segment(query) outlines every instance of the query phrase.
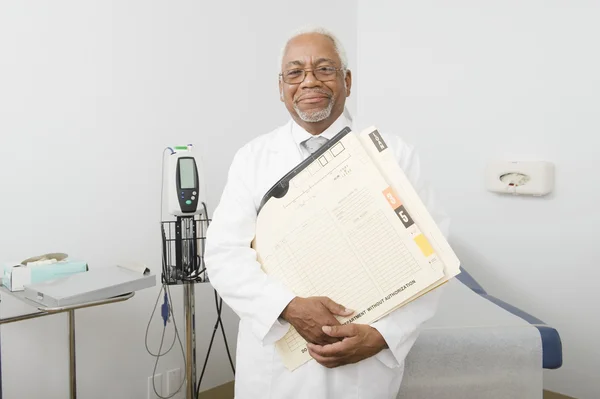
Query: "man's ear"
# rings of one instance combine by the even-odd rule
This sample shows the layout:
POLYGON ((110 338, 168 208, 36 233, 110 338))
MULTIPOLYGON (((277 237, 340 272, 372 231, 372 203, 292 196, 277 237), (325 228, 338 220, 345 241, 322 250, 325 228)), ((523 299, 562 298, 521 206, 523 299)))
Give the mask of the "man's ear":
POLYGON ((283 83, 280 77, 279 82, 280 99, 281 102, 284 102, 283 84, 283 83))
POLYGON ((349 97, 351 93, 352 81, 352 75, 350 70, 347 70, 344 78, 346 93, 346 97, 349 97))

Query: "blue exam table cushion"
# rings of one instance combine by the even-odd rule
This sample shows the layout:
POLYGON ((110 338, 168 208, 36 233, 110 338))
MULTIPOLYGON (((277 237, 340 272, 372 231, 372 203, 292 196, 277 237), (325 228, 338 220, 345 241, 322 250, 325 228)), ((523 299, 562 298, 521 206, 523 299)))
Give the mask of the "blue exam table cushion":
POLYGON ((521 318, 536 327, 540 333, 542 343, 543 359, 543 369, 559 369, 562 365, 562 343, 559 334, 557 330, 549 326, 541 320, 499 299, 488 294, 483 288, 466 270, 461 267, 461 272, 456 278, 479 295, 496 304, 516 316, 521 318))

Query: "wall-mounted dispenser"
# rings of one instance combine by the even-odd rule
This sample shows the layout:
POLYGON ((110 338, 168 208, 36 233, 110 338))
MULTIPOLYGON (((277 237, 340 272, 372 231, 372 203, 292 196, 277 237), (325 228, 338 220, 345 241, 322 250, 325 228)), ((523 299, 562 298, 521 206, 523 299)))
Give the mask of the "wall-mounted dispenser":
POLYGON ((548 194, 554 189, 554 166, 552 163, 543 161, 530 161, 526 162, 518 161, 495 161, 489 163, 486 170, 486 188, 490 191, 500 193, 507 193, 521 195, 543 196, 548 194))

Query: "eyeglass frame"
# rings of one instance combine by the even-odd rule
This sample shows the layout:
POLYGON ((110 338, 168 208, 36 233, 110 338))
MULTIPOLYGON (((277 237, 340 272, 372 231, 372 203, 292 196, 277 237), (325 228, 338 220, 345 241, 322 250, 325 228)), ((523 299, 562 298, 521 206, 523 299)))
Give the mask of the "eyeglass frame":
MULTIPOLYGON (((300 82, 294 83, 289 83, 285 81, 284 76, 284 71, 279 74, 280 79, 285 83, 289 85, 295 85, 303 83, 306 78, 307 74, 307 72, 311 72, 315 78, 316 79, 321 82, 326 82, 335 80, 335 78, 328 80, 324 80, 318 79, 315 73, 314 74, 315 69, 319 69, 317 68, 308 69, 300 68, 295 68, 290 70, 300 70, 304 73, 304 77, 303 78, 300 82)), ((328 67, 335 70, 335 72, 332 76, 332 78, 336 76, 338 72, 345 71, 347 71, 347 68, 343 68, 328 67)))

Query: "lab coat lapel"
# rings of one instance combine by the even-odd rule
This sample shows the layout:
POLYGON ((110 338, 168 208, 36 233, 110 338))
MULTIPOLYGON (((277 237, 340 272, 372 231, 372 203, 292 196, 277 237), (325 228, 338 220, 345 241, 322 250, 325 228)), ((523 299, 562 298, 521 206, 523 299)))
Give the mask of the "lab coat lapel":
POLYGON ((271 153, 274 169, 276 176, 272 182, 273 185, 286 174, 299 164, 302 162, 302 156, 298 148, 291 135, 291 122, 288 123, 280 128, 271 144, 271 153))
POLYGON ((287 167, 284 173, 286 173, 303 160, 297 146, 292 137, 291 132, 291 121, 285 125, 278 129, 274 139, 270 148, 277 161, 277 165, 281 165, 282 168, 287 167))
POLYGON ((291 123, 287 123, 275 131, 265 150, 264 157, 267 158, 260 162, 260 167, 258 173, 258 189, 255 198, 255 204, 258 209, 264 195, 284 176, 302 161, 301 153, 292 138, 290 131, 291 123))

